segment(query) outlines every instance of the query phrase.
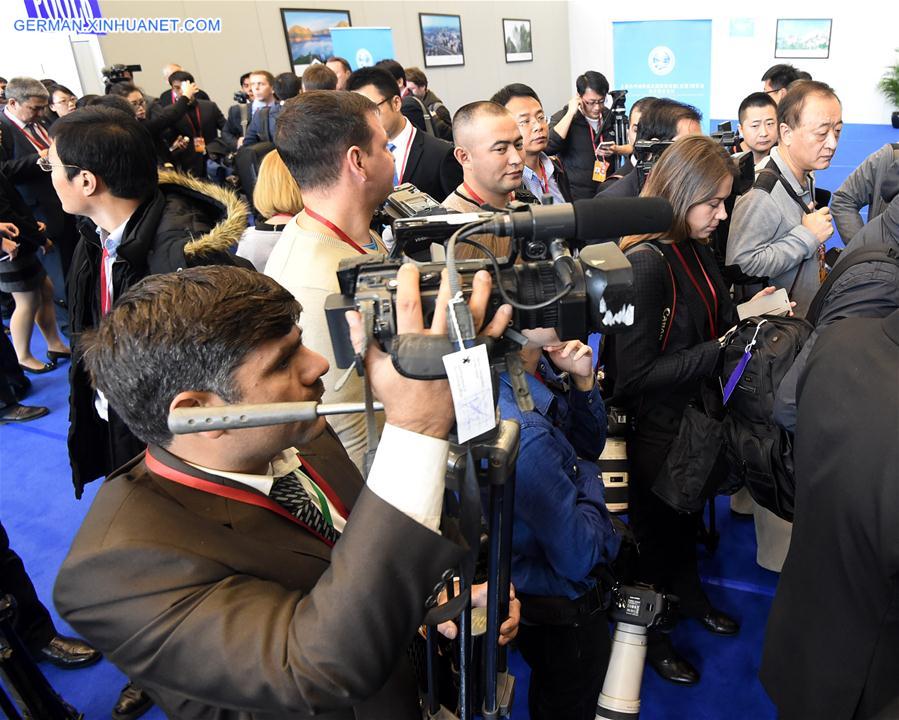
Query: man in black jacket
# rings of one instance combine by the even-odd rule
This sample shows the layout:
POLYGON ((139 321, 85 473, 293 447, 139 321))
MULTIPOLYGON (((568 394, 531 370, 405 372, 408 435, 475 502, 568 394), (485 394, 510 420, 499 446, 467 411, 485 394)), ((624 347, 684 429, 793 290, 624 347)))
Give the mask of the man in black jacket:
POLYGON ((606 126, 609 117, 605 107, 605 100, 609 90, 608 80, 600 72, 588 71, 576 79, 577 95, 570 100, 567 106, 553 115, 550 121, 550 133, 546 151, 548 155, 557 155, 569 176, 573 198, 581 199, 595 196, 598 183, 603 182, 609 169, 608 152, 600 147, 600 143, 613 140, 606 126))
POLYGON ((391 150, 395 160, 394 186, 409 182, 441 203, 462 181, 462 169, 453 155, 453 145, 418 130, 401 111, 401 101, 398 88, 389 72, 379 66, 356 70, 350 77, 346 88, 360 93, 378 105, 380 121, 388 136, 391 150))
MULTIPOLYGON (((206 163, 212 144, 220 146, 219 131, 225 126, 225 118, 217 105, 212 101, 196 99, 193 106, 175 123, 170 135, 172 139, 179 137, 188 137, 187 147, 175 154, 175 161, 178 168, 199 178, 206 178, 206 163)), ((194 83, 194 77, 185 71, 177 71, 170 76, 169 80, 173 91, 180 99, 182 82, 194 83)), ((223 146, 217 149, 224 150, 223 146)))
MULTIPOLYGON (((247 264, 229 252, 246 226, 247 207, 230 191, 177 173, 158 174, 152 140, 136 119, 112 108, 90 107, 72 113, 54 124, 49 156, 53 186, 65 210, 85 217, 73 262, 67 294, 75 339, 70 374, 70 423, 68 444, 76 495, 80 499, 85 483, 104 476, 145 450, 145 444, 139 441, 90 384, 77 338, 86 330, 96 327, 115 301, 128 288, 147 275, 171 272, 190 266, 213 264, 247 264)), ((125 689, 122 700, 132 713, 118 712, 121 717, 137 717, 133 710, 151 705, 149 699, 129 684, 125 689)))

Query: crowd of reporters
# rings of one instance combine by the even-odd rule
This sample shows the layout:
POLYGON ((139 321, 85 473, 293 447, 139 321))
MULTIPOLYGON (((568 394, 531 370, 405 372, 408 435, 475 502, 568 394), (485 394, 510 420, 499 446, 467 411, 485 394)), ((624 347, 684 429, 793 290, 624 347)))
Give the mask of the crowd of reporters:
MULTIPOLYGON (((670 202, 674 217, 667 231, 613 238, 633 267, 634 327, 604 339, 597 359, 584 338, 564 342, 550 329, 528 331, 520 354, 536 409, 520 411, 508 375, 500 376, 499 412, 521 423, 512 565, 514 594, 504 641, 514 636, 531 671, 529 706, 531 718, 592 718, 609 659, 608 592, 597 569, 613 566, 623 535, 606 508, 598 461, 606 436, 606 410, 613 405, 627 414, 628 522, 639 551, 635 563, 614 570, 678 598, 680 614, 716 634, 735 635, 740 622, 712 604, 700 581, 697 547, 703 509, 677 505, 675 448, 721 372, 722 350, 737 320, 736 303, 786 290, 801 318, 834 264, 823 252, 836 224, 845 246, 840 260, 873 247, 898 255, 899 152, 889 145, 872 154, 830 198, 813 180, 833 160, 844 121, 836 91, 785 64, 772 67, 738 107, 739 133, 704 137, 699 110, 670 98, 642 98, 616 130, 607 79, 593 70, 576 78, 576 95, 550 118, 533 88, 515 82, 450 114, 421 71, 389 60, 352 72, 346 60, 334 57, 297 75, 255 70, 242 75, 234 104, 224 113, 180 66, 166 66, 167 90, 149 97, 127 71, 118 74, 105 95, 80 98, 56 82, 10 79, 0 126, 0 231, 8 261, 0 269, 0 288, 16 302, 10 329, 16 358, 0 385, 2 420, 24 423, 47 412, 21 404, 28 382, 22 373, 43 374, 70 360, 70 459, 77 496, 94 479, 108 477, 155 445, 171 450, 172 435, 153 433, 141 413, 165 413, 157 394, 145 396, 146 409, 127 408, 121 388, 161 379, 131 378, 103 345, 103 327, 139 334, 119 306, 152 302, 138 292, 147 277, 183 270, 195 302, 218 281, 247 293, 276 293, 274 283, 251 280, 249 268, 273 278, 301 308, 302 343, 325 357, 297 374, 327 402, 361 402, 365 383, 355 374, 339 389, 324 306, 327 295, 340 291, 335 271, 348 258, 389 250, 392 235, 373 217, 395 187, 409 182, 451 212, 500 211, 513 201, 546 205, 596 197, 657 197, 670 202), (35 359, 29 345, 34 322, 47 339, 48 362, 35 359)), ((834 564, 833 578, 866 585, 808 619, 813 599, 796 579, 822 558, 820 519, 834 500, 819 495, 817 519, 796 508, 796 528, 755 505, 760 564, 784 573, 765 649, 761 678, 783 717, 881 717, 899 702, 887 679, 899 662, 886 646, 899 632, 893 616, 896 540, 885 531, 871 551, 887 564, 853 576, 853 554, 834 564), (858 643, 844 648, 864 669, 834 679, 836 663, 820 646, 821 627, 833 629, 845 615, 856 614, 858 643), (862 611, 848 603, 869 588, 874 596, 862 611), (785 636, 803 662, 784 662, 785 636)), ((297 686, 259 671, 277 689, 267 695, 261 679, 240 690, 215 688, 238 675, 209 668, 200 694, 179 684, 177 665, 158 667, 124 639, 163 608, 148 601, 131 620, 110 609, 121 627, 104 627, 93 593, 74 573, 102 568, 101 551, 81 536, 61 574, 56 598, 65 617, 135 680, 115 711, 118 719, 138 717, 155 699, 174 718, 213 708, 223 717, 252 717, 280 709, 364 713, 366 701, 406 718, 401 689, 353 678, 353 672, 388 672, 409 638, 393 626, 383 666, 350 667, 335 679, 318 675, 335 658, 316 646, 308 664, 288 662, 297 686)), ((848 428, 840 442, 814 446, 819 416, 803 412, 843 328, 879 347, 881 327, 846 318, 884 318, 883 333, 895 341, 899 263, 874 256, 844 273, 828 293, 814 331, 777 395, 777 422, 807 443, 796 456, 797 498, 809 496, 805 478, 815 476, 826 494, 829 476, 808 462, 836 466, 864 433, 848 428)), ((365 417, 348 415, 332 421, 323 463, 339 453, 340 475, 363 470, 367 436, 365 417)), ((663 678, 679 684, 699 683, 701 673, 666 633, 650 631, 648 662, 663 678)), ((266 578, 321 603, 355 586, 344 574, 329 589, 321 568, 310 579, 266 578)), ((414 558, 429 593, 457 550, 435 542, 436 559, 414 558)), ((372 491, 422 531, 437 529, 384 489, 385 459, 372 491)), ((388 447, 378 455, 412 473, 396 456, 399 401, 378 424, 388 447)), ((895 458, 895 409, 865 441, 895 458)), ((420 623, 425 603, 413 578, 402 581, 412 628, 420 623)), ((508 238, 475 235, 483 247, 501 258, 511 252, 508 238)), ((842 529, 861 546, 867 510, 846 504, 859 518, 842 529)), ((176 313, 180 289, 159 280, 163 307, 176 313)), ((870 467, 863 488, 895 498, 870 467)), ((884 384, 885 415, 895 394, 895 375, 870 379, 884 384)), ((302 654, 304 637, 293 637, 289 619, 273 625, 291 636, 290 651, 302 654)), ((208 378, 196 373, 171 391, 201 390, 208 378)), ((433 432, 416 415, 410 449, 433 432)), ((252 607, 254 613, 280 607, 277 592, 252 607)), ((338 555, 333 562, 360 573, 360 559, 338 555)), ((373 618, 403 623, 398 606, 373 618)), ((210 343, 230 347, 210 319, 210 343)), ((459 246, 458 258, 483 257, 473 246, 459 246)), ((330 518, 330 506, 323 493, 312 504, 330 518)), ((257 346, 287 331, 244 338, 257 346)), ((247 660, 270 659, 278 640, 247 660)), ((225 402, 242 393, 212 385, 225 402)), ((839 598, 846 588, 827 588, 826 577, 815 585, 839 598)), ((198 325, 217 308, 194 308, 198 325)), ((235 351, 239 368, 253 345, 235 351)), ((343 546, 362 552, 349 531, 343 546)), ((710 494, 724 481, 716 467, 710 494)), ((329 529, 339 538, 352 521, 329 529)))

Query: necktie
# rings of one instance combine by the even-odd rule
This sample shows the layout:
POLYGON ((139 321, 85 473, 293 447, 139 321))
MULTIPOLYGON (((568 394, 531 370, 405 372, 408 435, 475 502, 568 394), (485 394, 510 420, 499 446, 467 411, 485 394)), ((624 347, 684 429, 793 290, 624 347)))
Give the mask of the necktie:
POLYGON ((101 256, 100 280, 101 315, 105 316, 110 311, 112 304, 112 300, 110 290, 109 279, 107 275, 107 263, 109 255, 106 247, 104 243, 101 256))
POLYGON ((396 145, 392 143, 388 143, 388 148, 392 155, 394 155, 394 167, 393 184, 396 188, 399 184, 399 179, 396 168, 396 159, 395 155, 396 145))
POLYGON ((44 150, 50 146, 45 140, 42 134, 35 123, 27 123, 25 128, 33 143, 39 150, 44 150))
MULTIPOLYGON (((314 531, 333 544, 339 539, 340 534, 325 517, 312 500, 296 473, 292 472, 276 479, 269 494, 270 499, 276 502, 314 531)), ((317 493, 321 504, 330 518, 330 513, 327 509, 327 501, 321 493, 317 493)))

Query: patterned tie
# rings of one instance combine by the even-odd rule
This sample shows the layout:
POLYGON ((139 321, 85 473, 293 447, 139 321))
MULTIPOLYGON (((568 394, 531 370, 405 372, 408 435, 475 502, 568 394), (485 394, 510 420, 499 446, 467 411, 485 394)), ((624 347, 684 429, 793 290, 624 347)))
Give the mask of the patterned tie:
MULTIPOLYGON (((325 518, 322 512, 311 499, 305 487, 297 476, 295 471, 276 479, 271 489, 269 497, 310 528, 333 544, 339 539, 340 534, 325 518)), ((323 495, 319 494, 319 499, 323 507, 327 507, 327 502, 323 495)))
MULTIPOLYGON (((400 184, 398 175, 396 169, 396 164, 394 161, 394 167, 393 184, 395 188, 400 184)), ((396 149, 396 145, 392 143, 388 143, 387 147, 391 154, 394 154, 396 149)))
POLYGON ((44 137, 44 135, 40 132, 36 123, 31 122, 25 125, 26 131, 32 141, 32 143, 39 150, 45 150, 49 148, 49 144, 44 137))

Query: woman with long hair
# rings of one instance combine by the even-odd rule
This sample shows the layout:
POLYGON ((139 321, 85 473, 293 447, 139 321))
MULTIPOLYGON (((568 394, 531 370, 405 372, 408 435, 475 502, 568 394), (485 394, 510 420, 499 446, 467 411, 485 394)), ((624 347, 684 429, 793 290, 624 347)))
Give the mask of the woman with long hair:
MULTIPOLYGON (((737 321, 735 310, 708 243, 719 223, 727 217, 724 204, 730 193, 737 168, 719 144, 704 136, 688 136, 677 141, 665 151, 650 174, 640 196, 665 198, 673 205, 672 227, 663 233, 624 237, 620 243, 633 267, 636 296, 635 326, 614 338, 613 372, 615 401, 627 407, 633 420, 626 446, 631 468, 629 480, 629 518, 640 548, 639 579, 680 597, 680 614, 699 620, 711 632, 728 635, 738 632, 738 622, 713 607, 699 580, 696 545, 702 512, 685 512, 666 503, 653 489, 666 480, 668 455, 674 446, 688 405, 699 403, 703 383, 716 375, 721 347, 719 340, 737 321)), ((674 651, 667 636, 651 632, 648 656, 650 663, 664 678, 687 685, 699 680, 698 672, 674 651)))

